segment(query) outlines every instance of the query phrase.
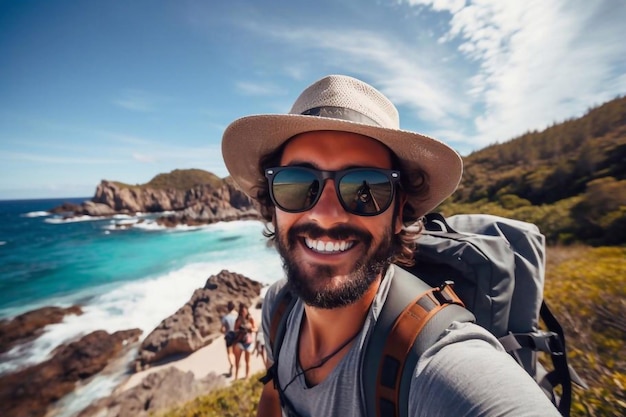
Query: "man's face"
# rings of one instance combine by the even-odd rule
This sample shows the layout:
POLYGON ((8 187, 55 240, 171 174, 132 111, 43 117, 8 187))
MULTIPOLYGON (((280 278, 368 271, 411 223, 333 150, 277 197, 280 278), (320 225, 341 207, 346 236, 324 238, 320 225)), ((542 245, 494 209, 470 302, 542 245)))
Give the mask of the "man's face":
MULTIPOLYGON (((346 212, 338 200, 332 179, 328 179, 318 201, 310 210, 299 213, 289 213, 276 208, 275 221, 278 249, 282 257, 290 285, 306 304, 321 308, 335 308, 353 303, 363 295, 388 264, 392 251, 392 235, 399 232, 402 226, 400 216, 394 216, 395 203, 381 214, 374 216, 359 216, 346 212)), ((389 150, 376 140, 357 134, 332 131, 319 131, 301 134, 290 140, 285 148, 280 162, 281 166, 296 165, 331 171, 357 167, 392 168, 389 150)))

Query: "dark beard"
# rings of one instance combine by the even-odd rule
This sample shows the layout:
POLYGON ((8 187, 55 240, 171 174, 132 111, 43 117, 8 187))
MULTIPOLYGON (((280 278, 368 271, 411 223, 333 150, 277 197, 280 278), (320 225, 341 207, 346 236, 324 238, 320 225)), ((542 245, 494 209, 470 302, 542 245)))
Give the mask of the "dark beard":
POLYGON ((307 224, 294 227, 288 231, 286 237, 281 235, 280 231, 276 229, 276 244, 283 261, 283 267, 286 273, 290 287, 294 293, 308 305, 319 308, 332 309, 349 305, 360 299, 376 280, 379 275, 387 268, 394 250, 390 230, 385 232, 378 247, 374 253, 368 255, 372 240, 372 236, 367 232, 348 226, 341 226, 326 230, 319 227, 314 224, 307 224), (305 234, 314 239, 324 236, 334 240, 343 240, 349 238, 353 238, 363 244, 367 251, 356 263, 353 270, 349 275, 349 279, 337 288, 316 288, 315 283, 328 281, 337 274, 336 268, 328 265, 322 265, 316 266, 310 276, 306 276, 297 259, 290 255, 299 241, 297 235, 305 234))

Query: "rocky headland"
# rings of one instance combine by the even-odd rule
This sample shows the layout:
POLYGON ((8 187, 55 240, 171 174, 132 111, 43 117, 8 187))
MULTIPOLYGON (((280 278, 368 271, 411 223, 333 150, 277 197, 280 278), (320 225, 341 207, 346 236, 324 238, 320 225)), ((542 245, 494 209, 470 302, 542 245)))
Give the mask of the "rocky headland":
POLYGON ((195 290, 189 301, 175 313, 161 322, 142 342, 135 364, 136 371, 142 370, 169 357, 189 354, 212 342, 215 338, 220 336, 221 323, 220 318, 228 312, 227 302, 232 301, 237 305, 242 302, 250 306, 253 300, 259 296, 262 287, 260 283, 251 280, 243 275, 223 270, 219 274, 209 277, 204 287, 195 290))
POLYGON ((158 213, 165 213, 157 219, 157 223, 167 227, 171 227, 181 224, 193 226, 223 221, 254 219, 260 219, 256 203, 245 194, 229 177, 222 179, 206 171, 195 169, 176 170, 166 174, 159 174, 148 183, 140 185, 130 185, 114 181, 102 180, 97 187, 93 198, 80 204, 66 203, 50 210, 51 213, 72 217, 86 215, 100 217, 112 216, 117 214, 158 213))
MULTIPOLYGON (((188 355, 210 344, 220 337, 221 318, 227 311, 228 301, 253 305, 260 295, 262 284, 242 275, 225 270, 210 276, 203 287, 196 290, 187 303, 171 316, 163 320, 144 340, 140 341, 141 329, 122 330, 110 334, 102 330, 95 331, 57 347, 48 360, 13 373, 0 376, 0 403, 3 417, 51 417, 56 414, 58 402, 77 388, 90 382, 94 377, 106 373, 109 367, 136 351, 135 358, 131 363, 125 363, 128 377, 138 370, 188 355)), ((103 416, 113 417, 142 416, 191 400, 200 394, 225 385, 228 381, 221 375, 211 374, 199 379, 189 372, 169 368, 148 375, 139 385, 112 395, 96 402, 81 412, 80 417, 103 416)), ((59 323, 66 314, 82 314, 79 306, 64 308, 48 307, 0 322, 0 332, 5 350, 31 340, 42 332, 47 324, 59 323)))

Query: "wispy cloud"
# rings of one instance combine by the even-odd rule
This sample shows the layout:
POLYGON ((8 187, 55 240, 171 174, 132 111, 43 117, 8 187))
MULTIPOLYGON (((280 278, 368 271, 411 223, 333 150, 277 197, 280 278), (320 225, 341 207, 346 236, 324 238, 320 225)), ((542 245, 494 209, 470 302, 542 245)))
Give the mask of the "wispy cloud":
POLYGON ((114 104, 125 109, 138 112, 144 112, 144 113, 157 111, 161 105, 170 100, 170 99, 150 92, 139 90, 128 90, 121 93, 119 97, 112 100, 114 104))
POLYGON ((137 161, 143 163, 152 163, 156 162, 156 159, 151 155, 147 155, 139 153, 132 153, 132 158, 137 161))
MULTIPOLYGON (((300 27, 256 27, 248 25, 251 30, 263 30, 265 35, 298 48, 303 55, 309 54, 314 57, 323 52, 325 64, 331 68, 353 68, 355 72, 368 79, 385 93, 395 104, 407 106, 415 111, 423 119, 442 123, 457 116, 467 116, 470 108, 455 97, 454 91, 459 89, 457 79, 445 76, 450 73, 445 67, 439 51, 417 51, 413 42, 402 42, 396 38, 387 37, 379 32, 346 28, 340 30, 300 27), (316 42, 308 42, 313 38, 316 42)), ((293 67, 288 70, 293 73, 293 67)))
POLYGON ((264 84, 249 82, 239 82, 236 84, 236 88, 239 93, 250 96, 278 96, 283 95, 287 92, 284 89, 271 84, 264 84))
POLYGON ((533 0, 522 2, 508 2, 483 0, 467 2, 434 0, 406 0, 409 4, 429 7, 437 11, 445 11, 451 14, 449 31, 439 40, 443 42, 460 42, 458 50, 466 58, 479 64, 478 70, 471 79, 470 97, 485 110, 474 118, 477 140, 486 143, 510 138, 532 128, 543 128, 552 123, 581 113, 591 105, 603 102, 626 90, 625 78, 615 73, 618 64, 626 62, 626 45, 623 41, 623 30, 617 30, 626 20, 626 3, 609 0, 589 2, 582 0, 533 0), (615 89, 606 89, 612 83, 615 89))
MULTIPOLYGON (((475 148, 514 137, 530 129, 541 129, 557 121, 581 114, 591 105, 598 104, 626 91, 626 77, 616 69, 626 64, 626 43, 622 39, 624 30, 618 30, 626 19, 626 3, 609 0, 531 0, 523 2, 503 2, 499 0, 405 0, 400 2, 414 7, 416 17, 427 11, 447 18, 439 44, 431 45, 384 31, 350 29, 349 25, 340 29, 329 29, 322 26, 288 26, 246 21, 241 23, 247 29, 284 45, 302 58, 303 65, 293 65, 283 71, 288 76, 295 74, 300 79, 303 66, 315 60, 317 70, 321 66, 357 75, 379 87, 394 103, 411 111, 420 120, 429 125, 429 133, 439 137, 452 133, 463 148, 475 148)), ((425 35, 434 29, 430 26, 423 28, 425 35)))
POLYGON ((140 137, 123 133, 112 132, 106 131, 97 131, 98 134, 110 140, 124 144, 132 145, 147 146, 151 145, 156 141, 140 137))
POLYGON ((123 160, 117 159, 83 157, 63 156, 53 156, 34 153, 14 152, 9 151, 0 153, 0 160, 3 160, 18 161, 16 160, 39 163, 60 164, 82 165, 101 164, 116 164, 124 162, 123 160))

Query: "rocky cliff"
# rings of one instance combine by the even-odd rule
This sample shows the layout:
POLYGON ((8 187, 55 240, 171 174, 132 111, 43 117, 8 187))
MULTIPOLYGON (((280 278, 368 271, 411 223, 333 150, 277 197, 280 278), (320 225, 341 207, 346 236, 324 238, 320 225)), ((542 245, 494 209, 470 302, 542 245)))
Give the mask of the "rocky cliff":
MULTIPOLYGON (((50 210, 54 213, 62 213, 71 216, 87 215, 94 216, 111 216, 115 214, 155 213, 174 212, 160 218, 159 223, 169 227, 178 224, 206 224, 215 222, 245 219, 256 219, 260 218, 255 202, 242 192, 231 179, 218 180, 186 187, 175 186, 161 183, 157 186, 152 185, 153 180, 149 184, 132 186, 112 181, 104 180, 98 185, 94 197, 80 205, 66 204, 50 210)), ((180 177, 181 170, 176 170, 176 174, 180 177)), ((160 174, 160 178, 174 173, 166 174, 160 174)))
POLYGON ((139 350, 134 368, 138 371, 166 358, 178 355, 187 355, 211 343, 215 338, 220 336, 221 317, 228 312, 227 301, 233 301, 237 305, 242 302, 249 306, 260 294, 262 284, 238 273, 222 270, 221 272, 208 278, 204 287, 196 290, 189 301, 175 313, 161 322, 143 341, 139 350))

